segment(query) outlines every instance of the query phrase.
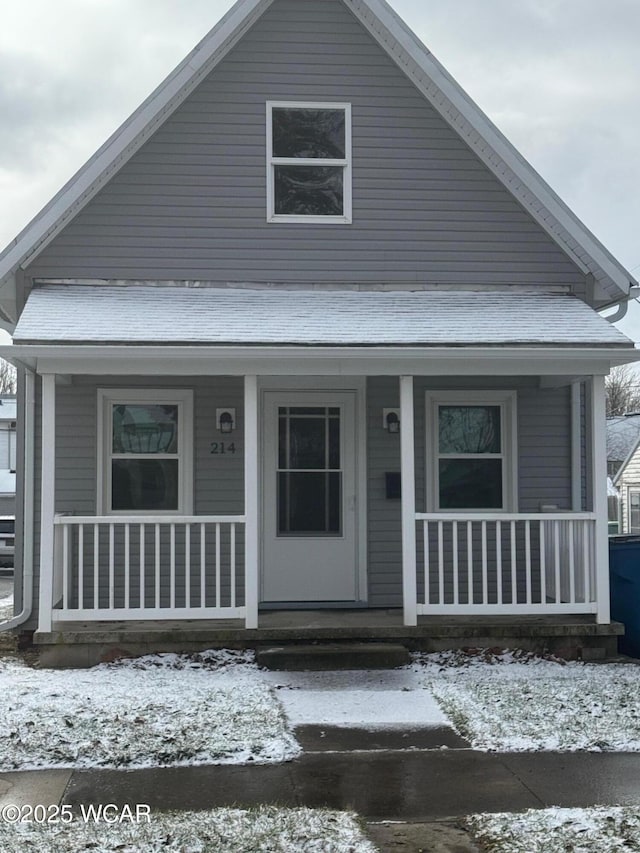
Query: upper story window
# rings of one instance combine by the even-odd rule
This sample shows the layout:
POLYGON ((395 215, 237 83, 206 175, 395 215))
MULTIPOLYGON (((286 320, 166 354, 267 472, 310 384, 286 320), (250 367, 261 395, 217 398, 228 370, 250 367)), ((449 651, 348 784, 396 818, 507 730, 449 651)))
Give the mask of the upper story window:
POLYGON ((267 102, 267 221, 272 222, 319 223, 350 223, 352 219, 351 198, 351 109, 349 104, 282 102, 267 102))

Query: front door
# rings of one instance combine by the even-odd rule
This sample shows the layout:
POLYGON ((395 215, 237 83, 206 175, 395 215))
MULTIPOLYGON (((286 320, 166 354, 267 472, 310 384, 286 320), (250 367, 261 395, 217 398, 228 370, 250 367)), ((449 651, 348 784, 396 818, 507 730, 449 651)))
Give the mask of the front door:
POLYGON ((314 392, 269 392, 265 394, 263 474, 263 518, 262 601, 267 602, 353 602, 357 596, 355 392, 318 391, 314 392))

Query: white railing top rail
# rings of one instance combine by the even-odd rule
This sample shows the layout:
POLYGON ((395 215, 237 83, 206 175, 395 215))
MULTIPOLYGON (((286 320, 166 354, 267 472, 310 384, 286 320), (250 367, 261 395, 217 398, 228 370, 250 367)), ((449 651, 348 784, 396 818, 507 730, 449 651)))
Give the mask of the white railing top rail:
POLYGON ((415 517, 417 521, 471 521, 475 522, 514 521, 588 521, 596 519, 596 514, 592 512, 573 512, 569 511, 526 513, 488 513, 480 511, 474 512, 458 512, 416 513, 415 517))
POLYGON ((100 524, 198 524, 231 523, 242 524, 246 522, 246 515, 194 515, 190 516, 166 515, 117 515, 95 516, 84 516, 64 514, 56 514, 53 520, 55 525, 100 524))

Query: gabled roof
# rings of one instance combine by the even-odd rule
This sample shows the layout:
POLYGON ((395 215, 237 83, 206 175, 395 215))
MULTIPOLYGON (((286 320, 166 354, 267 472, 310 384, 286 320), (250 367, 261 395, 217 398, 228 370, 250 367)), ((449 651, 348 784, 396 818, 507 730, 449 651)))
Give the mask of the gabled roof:
POLYGON ((509 346, 634 348, 630 340, 578 298, 572 295, 524 292, 386 291, 200 287, 143 286, 132 284, 126 286, 102 285, 45 285, 32 290, 14 334, 15 344, 100 344, 223 345, 384 346, 460 347, 471 346, 502 347, 509 346))
POLYGON ((636 452, 640 444, 640 414, 634 413, 607 419, 606 433, 607 437, 607 460, 611 462, 621 462, 620 466, 615 473, 613 480, 614 486, 619 482, 624 471, 636 452))
MULTIPOLYGON (((583 272, 593 275, 597 303, 604 305, 622 300, 636 282, 523 158, 384 0, 341 0, 398 65, 430 103, 457 132, 484 163, 583 272)), ((15 321, 15 272, 27 266, 130 158, 226 55, 274 0, 239 0, 235 5, 185 59, 111 137, 0 255, 0 305, 8 320, 15 321)))

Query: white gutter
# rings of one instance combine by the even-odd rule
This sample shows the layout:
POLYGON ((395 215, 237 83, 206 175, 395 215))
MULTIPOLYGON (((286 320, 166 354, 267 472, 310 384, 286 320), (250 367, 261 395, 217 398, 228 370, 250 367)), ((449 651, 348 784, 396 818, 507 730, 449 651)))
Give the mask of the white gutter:
POLYGON ((26 622, 31 617, 33 606, 33 580, 34 576, 33 565, 34 497, 35 452, 35 374, 27 370, 25 374, 25 397, 23 427, 24 431, 24 460, 23 473, 24 477, 23 494, 23 543, 22 566, 22 610, 11 619, 0 624, 0 632, 10 631, 26 622))

